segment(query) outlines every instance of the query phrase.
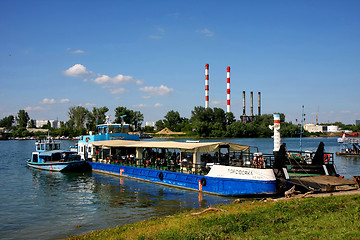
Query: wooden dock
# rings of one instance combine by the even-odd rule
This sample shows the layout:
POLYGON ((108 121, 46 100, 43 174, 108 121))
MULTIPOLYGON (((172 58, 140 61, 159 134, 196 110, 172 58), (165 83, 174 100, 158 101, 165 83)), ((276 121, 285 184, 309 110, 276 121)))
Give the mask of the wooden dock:
POLYGON ((329 192, 336 191, 343 191, 359 189, 357 184, 356 181, 348 179, 333 176, 323 175, 319 175, 317 176, 294 176, 290 178, 290 183, 297 186, 309 189, 313 189, 323 191, 329 192))

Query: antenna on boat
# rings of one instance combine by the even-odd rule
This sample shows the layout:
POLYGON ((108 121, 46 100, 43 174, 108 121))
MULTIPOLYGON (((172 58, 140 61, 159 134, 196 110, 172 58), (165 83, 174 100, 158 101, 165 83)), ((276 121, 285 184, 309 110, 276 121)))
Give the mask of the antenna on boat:
POLYGON ((301 124, 300 139, 300 153, 302 150, 302 140, 303 128, 303 124, 305 120, 304 105, 302 105, 301 120, 301 124))
POLYGON ((120 115, 121 121, 122 126, 125 122, 124 121, 124 117, 128 116, 126 115, 122 115, 121 117, 120 115))

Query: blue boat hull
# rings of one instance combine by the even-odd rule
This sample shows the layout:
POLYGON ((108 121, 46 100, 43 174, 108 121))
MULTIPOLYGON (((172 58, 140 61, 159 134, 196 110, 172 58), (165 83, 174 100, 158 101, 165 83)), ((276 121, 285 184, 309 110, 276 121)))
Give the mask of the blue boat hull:
POLYGON ((93 170, 118 176, 130 177, 155 183, 168 185, 170 186, 177 187, 214 194, 228 196, 240 196, 253 195, 276 194, 276 180, 255 180, 227 178, 213 177, 175 172, 158 170, 154 169, 134 167, 128 166, 108 164, 103 163, 89 162, 93 170))
POLYGON ((43 170, 58 172, 80 172, 87 171, 91 170, 91 166, 88 162, 84 161, 74 161, 72 162, 63 162, 49 163, 45 163, 29 162, 26 164, 30 167, 43 170))

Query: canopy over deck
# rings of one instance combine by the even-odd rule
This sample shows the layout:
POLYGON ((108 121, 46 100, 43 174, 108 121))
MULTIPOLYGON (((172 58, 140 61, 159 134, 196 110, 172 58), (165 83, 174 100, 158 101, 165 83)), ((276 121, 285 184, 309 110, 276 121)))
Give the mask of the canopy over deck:
POLYGON ((216 152, 221 147, 229 146, 230 151, 245 151, 249 150, 250 146, 238 144, 223 142, 209 142, 189 143, 185 142, 165 141, 142 141, 120 140, 111 140, 109 141, 98 141, 91 143, 95 146, 104 148, 109 147, 118 147, 141 148, 153 148, 174 149, 178 149, 184 152, 216 152))

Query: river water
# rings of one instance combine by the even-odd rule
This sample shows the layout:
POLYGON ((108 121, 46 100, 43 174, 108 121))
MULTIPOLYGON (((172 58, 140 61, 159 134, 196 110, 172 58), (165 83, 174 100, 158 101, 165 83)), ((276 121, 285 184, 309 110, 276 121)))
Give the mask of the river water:
MULTIPOLYGON (((35 141, 0 141, 0 239, 57 239, 115 226, 147 219, 156 216, 165 216, 190 209, 210 206, 232 202, 235 198, 211 195, 154 184, 141 181, 95 173, 55 173, 31 169, 26 166, 26 159, 30 157, 31 153, 35 148, 35 141)), ((360 158, 335 157, 335 163, 340 174, 351 179, 355 175, 360 175, 360 158)), ((325 150, 329 152, 335 152, 340 149, 336 138, 304 138, 302 142, 302 149, 315 151, 320 141, 325 142, 325 150)), ((218 139, 208 141, 225 141, 253 146, 257 146, 259 151, 265 153, 271 153, 273 148, 273 139, 218 139)), ((281 140, 287 143, 288 150, 299 150, 299 139, 289 139, 281 140)), ((75 141, 62 141, 62 148, 67 150, 70 145, 74 145, 75 141)))

